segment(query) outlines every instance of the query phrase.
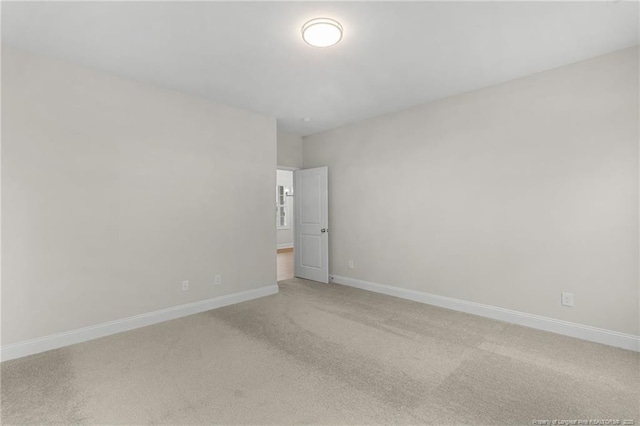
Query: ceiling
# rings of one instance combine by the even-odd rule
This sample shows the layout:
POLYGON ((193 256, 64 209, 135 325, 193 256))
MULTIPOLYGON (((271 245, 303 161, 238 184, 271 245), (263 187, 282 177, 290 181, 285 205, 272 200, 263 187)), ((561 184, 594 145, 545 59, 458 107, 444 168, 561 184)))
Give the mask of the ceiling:
POLYGON ((636 45, 639 41, 639 3, 634 1, 580 2, 326 2, 175 2, 2 2, 2 42, 6 45, 60 58, 127 77, 202 96, 221 103, 247 109, 277 118, 280 130, 302 136, 527 75, 636 45), (299 29, 305 21, 318 16, 336 18, 345 29, 341 43, 329 48, 314 48, 303 43, 299 29))

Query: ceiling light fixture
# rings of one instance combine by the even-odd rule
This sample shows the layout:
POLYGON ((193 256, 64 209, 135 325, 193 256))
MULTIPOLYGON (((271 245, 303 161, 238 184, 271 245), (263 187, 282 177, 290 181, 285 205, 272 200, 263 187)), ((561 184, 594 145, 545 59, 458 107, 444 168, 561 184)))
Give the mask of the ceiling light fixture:
POLYGON ((341 40, 343 33, 343 28, 339 22, 329 18, 315 18, 305 23, 302 27, 302 36, 305 42, 316 47, 328 47, 336 44, 341 40))

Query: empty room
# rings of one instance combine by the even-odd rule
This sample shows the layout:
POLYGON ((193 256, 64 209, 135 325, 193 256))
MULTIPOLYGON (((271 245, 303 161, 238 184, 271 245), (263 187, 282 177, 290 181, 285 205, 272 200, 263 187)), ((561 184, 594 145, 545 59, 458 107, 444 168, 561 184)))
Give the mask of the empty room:
POLYGON ((1 249, 0 422, 4 424, 140 424, 345 425, 393 424, 490 425, 640 425, 640 132, 639 1, 612 0, 585 2, 376 2, 285 2, 147 1, 1 2, 1 249))

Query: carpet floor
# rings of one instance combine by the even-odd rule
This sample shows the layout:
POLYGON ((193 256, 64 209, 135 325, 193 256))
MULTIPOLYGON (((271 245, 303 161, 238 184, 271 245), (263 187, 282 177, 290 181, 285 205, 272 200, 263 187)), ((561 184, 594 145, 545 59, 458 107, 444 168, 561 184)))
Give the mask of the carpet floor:
POLYGON ((121 424, 390 424, 532 424, 536 421, 629 419, 640 425, 640 354, 391 297, 331 284, 325 285, 294 279, 281 282, 279 294, 11 361, 1 363, 1 410, 3 424, 57 424, 80 423, 121 424))

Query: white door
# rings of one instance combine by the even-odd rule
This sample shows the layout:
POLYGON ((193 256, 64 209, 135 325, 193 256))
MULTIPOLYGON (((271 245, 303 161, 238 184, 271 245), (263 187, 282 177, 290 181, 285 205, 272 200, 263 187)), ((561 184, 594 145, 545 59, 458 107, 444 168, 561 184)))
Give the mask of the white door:
POLYGON ((295 265, 295 276, 324 283, 328 283, 328 191, 328 167, 323 167, 294 171, 295 221, 295 247, 294 251, 295 265))

